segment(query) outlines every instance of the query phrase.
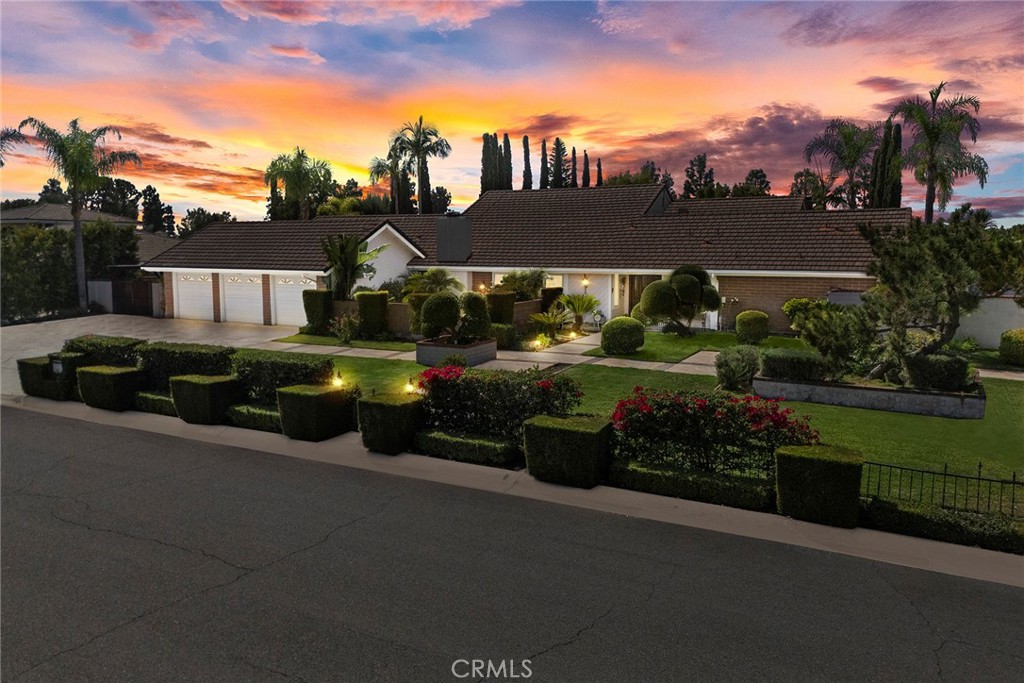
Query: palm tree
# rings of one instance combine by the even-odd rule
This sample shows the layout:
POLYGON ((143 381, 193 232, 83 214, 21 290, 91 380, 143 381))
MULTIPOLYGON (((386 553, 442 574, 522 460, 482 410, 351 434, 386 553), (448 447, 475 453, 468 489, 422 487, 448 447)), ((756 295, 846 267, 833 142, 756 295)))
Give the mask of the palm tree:
POLYGON ((0 133, 0 168, 3 168, 5 163, 4 155, 8 151, 16 144, 25 143, 27 140, 23 134, 17 129, 9 127, 3 127, 0 133))
POLYGON ((386 244, 371 250, 368 249, 368 243, 353 235, 343 235, 336 237, 325 237, 321 239, 321 247, 328 261, 331 271, 330 279, 334 299, 347 301, 352 299, 352 293, 356 283, 361 278, 372 278, 377 271, 371 262, 390 245, 386 244))
POLYGON ((70 121, 67 133, 63 133, 30 116, 20 123, 19 130, 27 126, 33 129, 44 148, 48 159, 56 171, 65 178, 72 212, 79 309, 87 310, 88 303, 83 234, 81 217, 85 194, 100 187, 105 175, 130 163, 137 165, 141 162, 137 153, 132 150, 109 151, 100 146, 108 134, 121 138, 119 130, 111 126, 103 126, 89 131, 79 128, 78 119, 70 121))
POLYGON ((814 137, 805 148, 805 158, 809 163, 816 153, 828 159, 832 173, 844 172, 847 176, 846 188, 847 192, 847 203, 850 209, 857 209, 858 178, 865 166, 869 167, 872 153, 878 142, 878 126, 861 127, 845 119, 838 118, 830 121, 823 134, 814 137))
POLYGON ((325 188, 333 183, 329 164, 325 161, 309 157, 303 149, 296 147, 294 154, 282 154, 275 158, 266 169, 264 183, 270 186, 272 196, 276 195, 278 183, 283 183, 285 188, 285 198, 297 201, 299 209, 299 218, 306 221, 312 217, 312 195, 322 194, 325 188))
POLYGON ((418 188, 418 214, 431 214, 431 206, 428 161, 430 157, 447 158, 451 152, 451 147, 448 141, 441 137, 435 125, 424 124, 422 114, 416 122, 406 122, 393 136, 394 143, 403 154, 415 162, 418 188))
POLYGON ((583 321, 585 316, 591 314, 599 308, 600 302, 595 296, 587 294, 562 294, 558 301, 566 310, 572 314, 574 318, 572 330, 577 333, 581 333, 583 321))
POLYGON ((390 195, 392 207, 392 213, 399 214, 401 209, 399 198, 401 187, 401 177, 403 171, 408 172, 411 164, 410 160, 404 157, 395 140, 399 133, 396 131, 391 134, 391 142, 386 158, 375 157, 371 160, 369 168, 369 179, 371 184, 376 183, 384 178, 388 178, 390 195))
POLYGON ((938 100, 947 83, 941 83, 929 92, 929 102, 920 97, 902 100, 892 110, 892 116, 902 116, 905 126, 911 126, 914 131, 912 142, 904 158, 905 167, 913 169, 917 181, 926 186, 925 213, 925 224, 932 224, 935 200, 941 209, 945 209, 951 197, 955 179, 974 174, 983 188, 987 179, 988 165, 982 157, 968 152, 960 140, 965 129, 975 144, 980 125, 974 114, 978 114, 981 104, 977 97, 958 94, 950 99, 938 100))
POLYGON ((422 293, 429 294, 444 292, 454 289, 460 291, 464 289, 464 285, 458 278, 452 277, 447 269, 435 267, 423 272, 412 273, 408 278, 403 292, 405 295, 422 293))

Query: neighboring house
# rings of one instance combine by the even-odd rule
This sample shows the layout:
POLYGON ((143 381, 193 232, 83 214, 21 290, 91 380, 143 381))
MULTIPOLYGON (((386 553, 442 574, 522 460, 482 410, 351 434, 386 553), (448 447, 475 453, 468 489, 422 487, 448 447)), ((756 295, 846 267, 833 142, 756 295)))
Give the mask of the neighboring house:
POLYGON ((317 218, 313 220, 214 224, 143 265, 164 277, 165 316, 294 325, 304 324, 301 290, 324 285, 328 267, 319 242, 324 235, 353 234, 369 241, 369 246, 391 245, 375 262, 377 273, 371 284, 378 285, 407 271, 444 266, 469 289, 491 286, 512 270, 542 268, 549 273, 548 285, 597 296, 604 316, 628 315, 646 285, 685 263, 707 268, 724 299, 722 311, 705 319, 708 327, 730 329, 738 312, 752 308, 767 311, 773 331, 787 331, 788 322, 780 307, 792 297, 825 297, 832 290, 863 291, 874 282, 866 273, 872 252, 857 230, 860 223, 891 224, 910 221, 911 209, 824 212, 810 210, 801 197, 767 197, 672 201, 660 184, 610 187, 487 192, 459 217, 400 215, 317 218), (468 227, 468 245, 454 237, 468 227))
POLYGON ((87 282, 89 299, 101 305, 106 311, 118 314, 141 315, 156 317, 163 317, 165 309, 162 279, 156 274, 145 272, 139 273, 140 265, 154 258, 178 243, 178 239, 163 233, 151 233, 136 229, 138 261, 134 264, 128 264, 109 266, 109 277, 87 282))
MULTIPOLYGON (((60 227, 69 229, 73 227, 73 220, 70 204, 41 203, 35 205, 6 210, 0 213, 0 222, 4 225, 34 225, 44 227, 60 227)), ((134 229, 139 221, 118 215, 84 209, 81 213, 82 222, 87 223, 102 220, 118 225, 131 225, 134 229)))

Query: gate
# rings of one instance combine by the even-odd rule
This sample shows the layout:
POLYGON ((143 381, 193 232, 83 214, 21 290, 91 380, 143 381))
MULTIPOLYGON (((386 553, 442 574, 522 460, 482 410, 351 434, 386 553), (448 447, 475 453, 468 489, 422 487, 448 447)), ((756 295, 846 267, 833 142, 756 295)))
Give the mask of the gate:
POLYGON ((113 280, 112 285, 113 313, 120 314, 148 316, 152 316, 153 312, 152 299, 152 282, 148 280, 113 280))

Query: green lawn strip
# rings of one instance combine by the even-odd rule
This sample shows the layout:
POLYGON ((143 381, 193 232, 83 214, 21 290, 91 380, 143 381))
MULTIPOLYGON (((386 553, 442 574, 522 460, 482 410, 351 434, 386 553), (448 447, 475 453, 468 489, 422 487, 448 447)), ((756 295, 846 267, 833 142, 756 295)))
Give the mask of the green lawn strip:
POLYGON ((364 395, 369 395, 374 391, 378 393, 401 393, 411 377, 415 385, 418 375, 426 368, 411 361, 338 356, 333 356, 336 371, 341 373, 343 379, 347 385, 354 383, 358 385, 364 395))
POLYGON ((982 349, 966 355, 971 366, 982 369, 1007 371, 1016 372, 1024 374, 1024 367, 1011 365, 1000 361, 998 350, 982 349))
MULTIPOLYGON (((676 363, 700 351, 707 350, 719 350, 737 345, 736 334, 729 332, 701 332, 689 337, 681 337, 677 335, 658 332, 645 332, 645 345, 635 354, 617 354, 612 357, 646 361, 676 363)), ((762 342, 760 346, 764 348, 787 348, 806 349, 806 345, 799 339, 790 337, 772 336, 762 342)), ((583 355, 603 357, 610 356, 599 347, 588 351, 583 355)))
MULTIPOLYGON (((916 468, 939 470, 947 462, 951 473, 976 475, 978 462, 982 463, 982 476, 1007 479, 1015 469, 1019 479, 1024 473, 1024 382, 990 379, 984 382, 987 398, 986 418, 979 420, 965 420, 933 417, 805 403, 788 403, 798 414, 810 416, 811 425, 821 433, 822 442, 853 448, 862 452, 867 460, 916 468)), ((665 390, 712 390, 717 383, 714 377, 587 365, 579 365, 565 371, 566 376, 572 377, 581 383, 584 397, 578 412, 611 415, 618 400, 628 397, 636 385, 665 390)))
POLYGON ((329 346, 344 348, 348 347, 398 351, 415 351, 416 347, 413 342, 391 341, 353 340, 346 344, 339 341, 336 337, 301 334, 297 334, 273 340, 274 342, 329 346))

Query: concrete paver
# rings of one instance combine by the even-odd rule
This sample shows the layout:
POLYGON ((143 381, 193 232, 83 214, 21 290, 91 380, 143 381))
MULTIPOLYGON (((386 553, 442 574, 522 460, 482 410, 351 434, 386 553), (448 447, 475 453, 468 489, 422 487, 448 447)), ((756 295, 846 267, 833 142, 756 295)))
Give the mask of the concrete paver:
POLYGON ((544 369, 550 367, 555 363, 549 362, 533 362, 514 360, 503 360, 500 359, 486 362, 475 367, 488 370, 510 370, 515 371, 533 369, 533 368, 544 369))

